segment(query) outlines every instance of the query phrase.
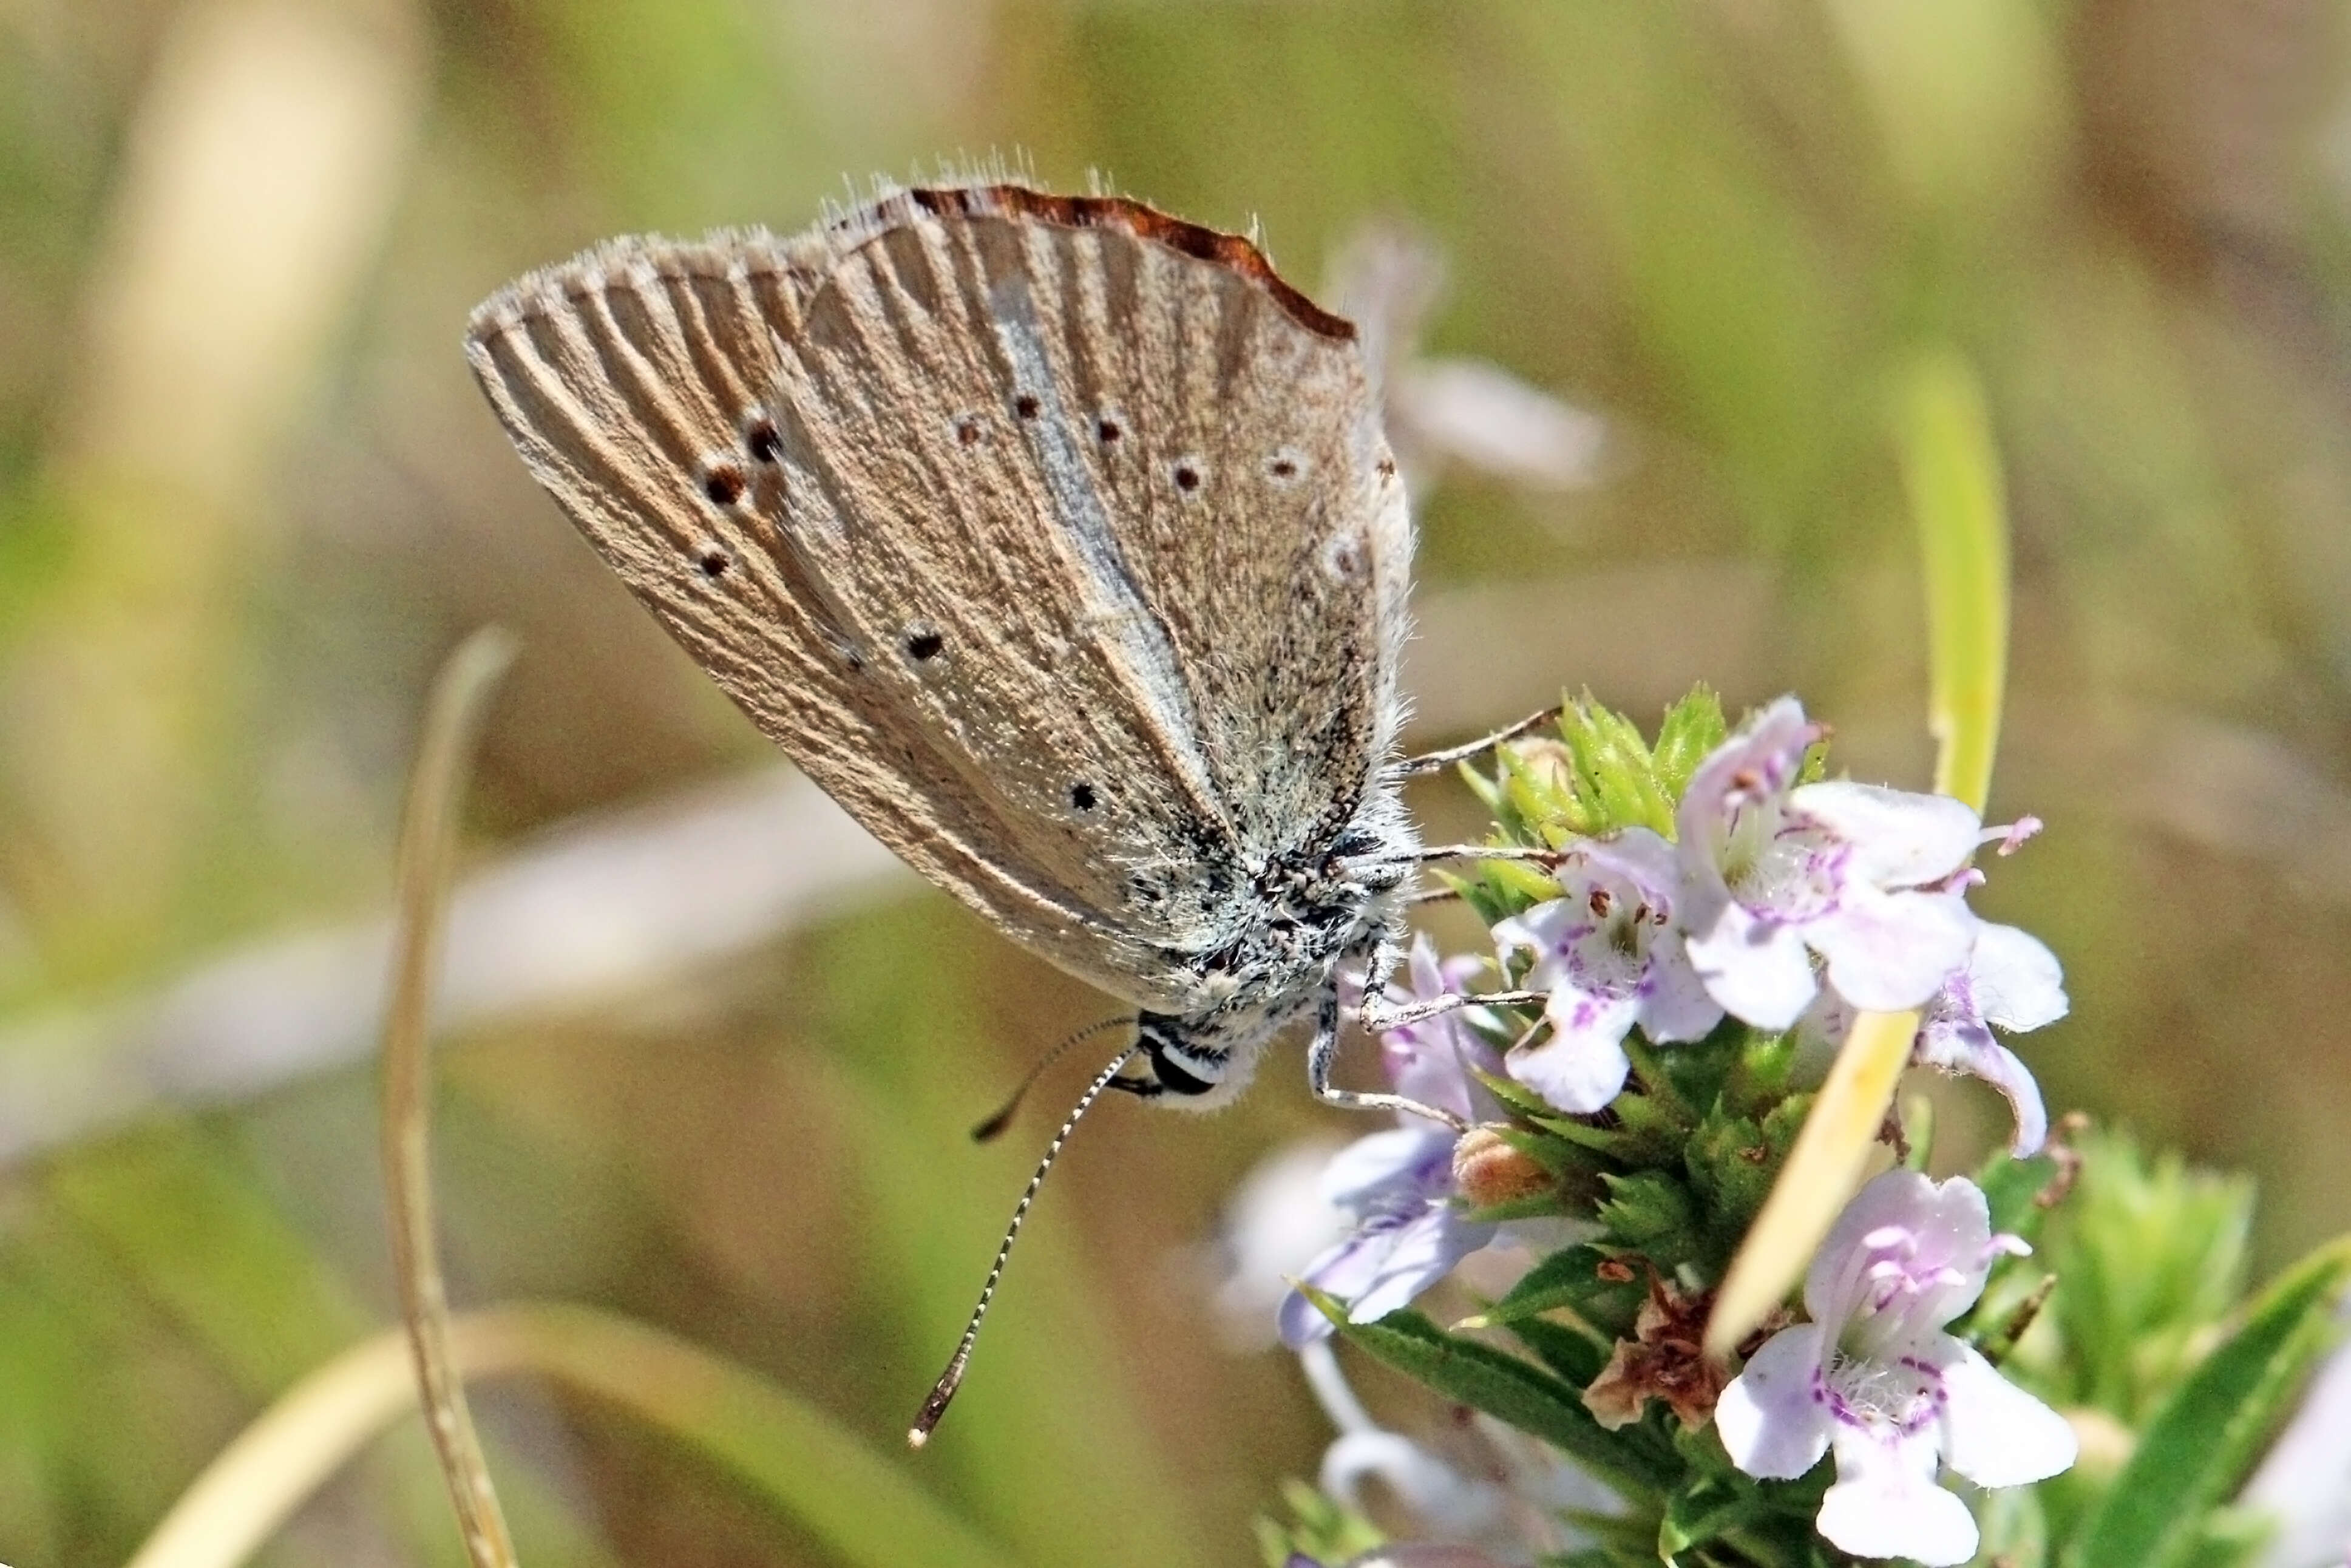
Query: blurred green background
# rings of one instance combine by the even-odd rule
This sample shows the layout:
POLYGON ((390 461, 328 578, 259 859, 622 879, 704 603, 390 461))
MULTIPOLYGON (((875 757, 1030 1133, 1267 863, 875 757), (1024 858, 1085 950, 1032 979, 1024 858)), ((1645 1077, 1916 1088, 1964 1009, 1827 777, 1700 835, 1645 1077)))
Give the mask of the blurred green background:
MULTIPOLYGON (((1090 172, 1202 223, 1262 226, 1277 262, 1309 288, 1367 219, 1421 225, 1450 265, 1426 349, 1490 360, 1608 422, 1592 483, 1541 492, 1454 468, 1425 494, 1415 692, 1429 741, 1510 718, 1567 685, 1646 715, 1700 676, 1740 703, 1801 690, 1857 777, 1925 783, 1923 633, 1912 535, 1886 425, 1893 381, 1920 350, 1952 345, 1981 373, 2010 473, 2018 595, 2010 726, 1992 807, 2050 825, 1980 899, 2044 936, 2067 963, 2074 1016, 2025 1045, 2050 1096, 2259 1177, 2262 1270, 2351 1219, 2351 223, 2344 13, 2317 0, 1903 0, 1193 5, 1166 0, 0 0, 0 1557, 21 1565, 120 1563, 209 1457, 293 1379, 392 1316, 365 1051, 397 802, 425 680, 459 635, 495 618, 526 639, 482 760, 468 858, 507 894, 458 931, 438 1150, 451 1272, 461 1302, 563 1296, 651 1320, 773 1375, 889 1454, 954 1335, 1044 1127, 976 1150, 962 1136, 1038 1049, 1107 1009, 838 831, 595 561, 511 455, 457 351, 467 308, 507 277, 618 231, 806 222, 872 171, 906 178, 942 155, 1019 152, 1062 187, 1090 172), (772 818, 786 863, 747 894, 772 818)), ((1032 1563, 1232 1563, 1279 1476, 1311 1473, 1327 1433, 1286 1357, 1224 1348, 1199 1249, 1240 1175, 1292 1136, 1353 1133, 1278 1063, 1238 1111, 1203 1122, 1113 1103, 1079 1137, 1014 1269, 961 1405, 911 1474, 1032 1563)), ((522 1382, 481 1398, 527 1563, 832 1563, 789 1518, 628 1421, 522 1382)), ((270 1550, 280 1563, 454 1563, 456 1540, 413 1429, 336 1481, 270 1550)), ((1949 1097, 1964 1144, 2000 1136, 2002 1113, 1969 1086, 1949 1097)), ((1462 790, 1440 780, 1420 802, 1431 821, 1470 828, 1462 790)))

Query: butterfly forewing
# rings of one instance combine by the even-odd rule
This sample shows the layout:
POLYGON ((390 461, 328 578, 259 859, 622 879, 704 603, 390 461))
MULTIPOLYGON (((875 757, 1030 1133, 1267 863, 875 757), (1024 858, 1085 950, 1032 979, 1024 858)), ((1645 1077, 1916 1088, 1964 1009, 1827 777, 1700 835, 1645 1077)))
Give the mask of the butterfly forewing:
POLYGON ((1253 918, 1249 880, 1267 854, 1339 831, 1391 742, 1394 647, 1410 538, 1351 331, 1279 284, 1252 248, 1118 201, 1056 198, 1000 187, 898 193, 797 242, 740 235, 694 246, 629 241, 518 283, 477 311, 469 347, 476 370, 529 465, 624 580, 771 737, 899 854, 1049 958, 1147 1007, 1182 1012, 1200 1001, 1196 957, 1253 918))

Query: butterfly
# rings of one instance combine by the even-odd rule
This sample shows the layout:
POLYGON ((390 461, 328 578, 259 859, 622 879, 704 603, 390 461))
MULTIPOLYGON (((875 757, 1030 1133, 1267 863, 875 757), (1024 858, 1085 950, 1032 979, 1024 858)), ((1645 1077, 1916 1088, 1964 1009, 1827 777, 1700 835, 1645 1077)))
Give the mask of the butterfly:
POLYGON ((622 238, 511 283, 475 309, 465 341, 470 363, 525 463, 612 569, 758 727, 879 840, 1019 943, 1135 1007, 1134 1040, 1078 1105, 1108 1088, 1203 1110, 1233 1098, 1274 1036, 1310 1017, 1309 1078, 1326 1102, 1437 1113, 1396 1096, 1335 1087, 1342 966, 1364 965, 1374 1007, 1398 961, 1408 882, 1427 858, 1400 797, 1404 780, 1478 749, 1400 760, 1397 664, 1405 632, 1413 525, 1357 329, 1280 279, 1256 245, 1113 195, 1060 195, 1001 181, 887 191, 794 238, 745 230, 693 242, 622 238))

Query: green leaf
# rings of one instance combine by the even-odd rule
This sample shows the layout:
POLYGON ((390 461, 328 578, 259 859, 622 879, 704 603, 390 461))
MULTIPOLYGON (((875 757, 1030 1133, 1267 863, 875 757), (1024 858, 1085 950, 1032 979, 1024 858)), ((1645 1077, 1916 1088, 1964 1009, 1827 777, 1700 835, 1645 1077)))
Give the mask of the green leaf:
POLYGON ((1599 1215, 1614 1239, 1642 1248, 1659 1259, 1688 1242, 1697 1213, 1688 1191, 1681 1182, 1664 1173, 1650 1171, 1626 1176, 1604 1176, 1611 1197, 1600 1206, 1599 1215))
POLYGON ((1727 738, 1728 727, 1718 695, 1702 683, 1666 713, 1651 754, 1653 774, 1659 791, 1666 799, 1677 804, 1698 764, 1727 738))
POLYGON ((2195 1169, 2175 1154, 2143 1155, 2126 1135, 2105 1132, 2079 1139, 2082 1165, 2071 1197, 2047 1218, 2042 1263, 2064 1281, 2051 1308, 2074 1364, 2058 1393, 2077 1402, 2097 1406, 2134 1428, 2141 1427, 2201 1358, 2216 1330, 2231 1320, 2242 1296, 2253 1195, 2249 1179, 2195 1169))
POLYGON ((1344 1306, 1310 1287, 1302 1287, 1345 1338, 1372 1356, 1452 1400, 1485 1413, 1559 1448, 1633 1500, 1663 1490, 1677 1479, 1677 1464, 1602 1427, 1583 1403, 1579 1391, 1543 1369, 1492 1346, 1447 1334, 1417 1312, 1401 1311, 1367 1324, 1346 1322, 1344 1306))
POLYGON ((1661 1563, 1673 1563, 1681 1552, 1692 1546, 1701 1545, 1771 1511, 1771 1500, 1750 1484, 1736 1484, 1718 1476, 1700 1476, 1669 1497, 1658 1529, 1657 1553, 1661 1563))
POLYGON ((1301 1480, 1291 1479, 1281 1484, 1282 1497, 1295 1521, 1286 1525, 1277 1518, 1261 1515, 1255 1522, 1255 1533, 1267 1568, 1284 1568, 1295 1552, 1321 1563, 1337 1563, 1351 1561, 1385 1543, 1384 1536, 1374 1524, 1301 1480))
POLYGON ((1512 1112, 1533 1120, 1542 1121, 1558 1116, 1558 1113, 1531 1090, 1507 1076, 1487 1072, 1472 1064, 1469 1070, 1478 1082, 1512 1112))
POLYGON ((1508 1333, 1534 1354, 1550 1370, 1576 1388, 1587 1388, 1605 1366, 1613 1347, 1597 1340, 1588 1331, 1541 1317, 1517 1319, 1505 1326, 1508 1333))
POLYGON ((1598 1273, 1607 1256, 1590 1246, 1573 1246, 1550 1254, 1521 1278, 1512 1289, 1479 1316, 1483 1324, 1505 1324, 1564 1307, 1600 1325, 1630 1324, 1646 1291, 1638 1281, 1611 1281, 1598 1273))
POLYGON ((2188 1563, 2198 1552, 2209 1511, 2232 1494, 2310 1370, 2335 1339, 2334 1312, 2351 1277, 2351 1237, 2322 1249, 2290 1270, 2261 1296, 2241 1328, 2180 1384, 2146 1427, 2133 1454, 2065 1555, 2068 1568, 2166 1568, 2188 1563))
POLYGON ((2060 1164, 2046 1154, 2022 1160, 2011 1157, 2003 1147, 1989 1155, 1973 1177, 1986 1196, 1994 1234, 2011 1234, 2037 1246, 2043 1222, 2049 1211, 2040 1200, 2060 1176, 2060 1164))
POLYGON ((1594 822, 1589 831, 1596 836, 1629 826, 1646 826, 1664 834, 1672 833, 1672 803, 1658 790, 1648 749, 1635 725, 1590 698, 1588 695, 1562 712, 1561 731, 1573 763, 1575 794, 1594 822))
POLYGON ((2043 1568, 2049 1559, 2048 1527, 2038 1491, 2029 1485, 1989 1490, 1983 1495, 1980 1516, 1981 1543, 1977 1561, 2001 1564, 2005 1568, 2043 1568))

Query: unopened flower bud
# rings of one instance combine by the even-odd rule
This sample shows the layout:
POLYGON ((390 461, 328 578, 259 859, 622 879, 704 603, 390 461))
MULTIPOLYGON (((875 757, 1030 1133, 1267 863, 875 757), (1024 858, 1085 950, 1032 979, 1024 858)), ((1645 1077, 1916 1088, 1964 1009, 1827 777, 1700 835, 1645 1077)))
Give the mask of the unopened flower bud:
POLYGON ((1506 1205, 1549 1193, 1556 1187, 1555 1178, 1541 1163, 1510 1143, 1492 1126, 1475 1126, 1458 1140, 1453 1154, 1453 1171, 1458 1189, 1473 1207, 1481 1208, 1506 1205))

